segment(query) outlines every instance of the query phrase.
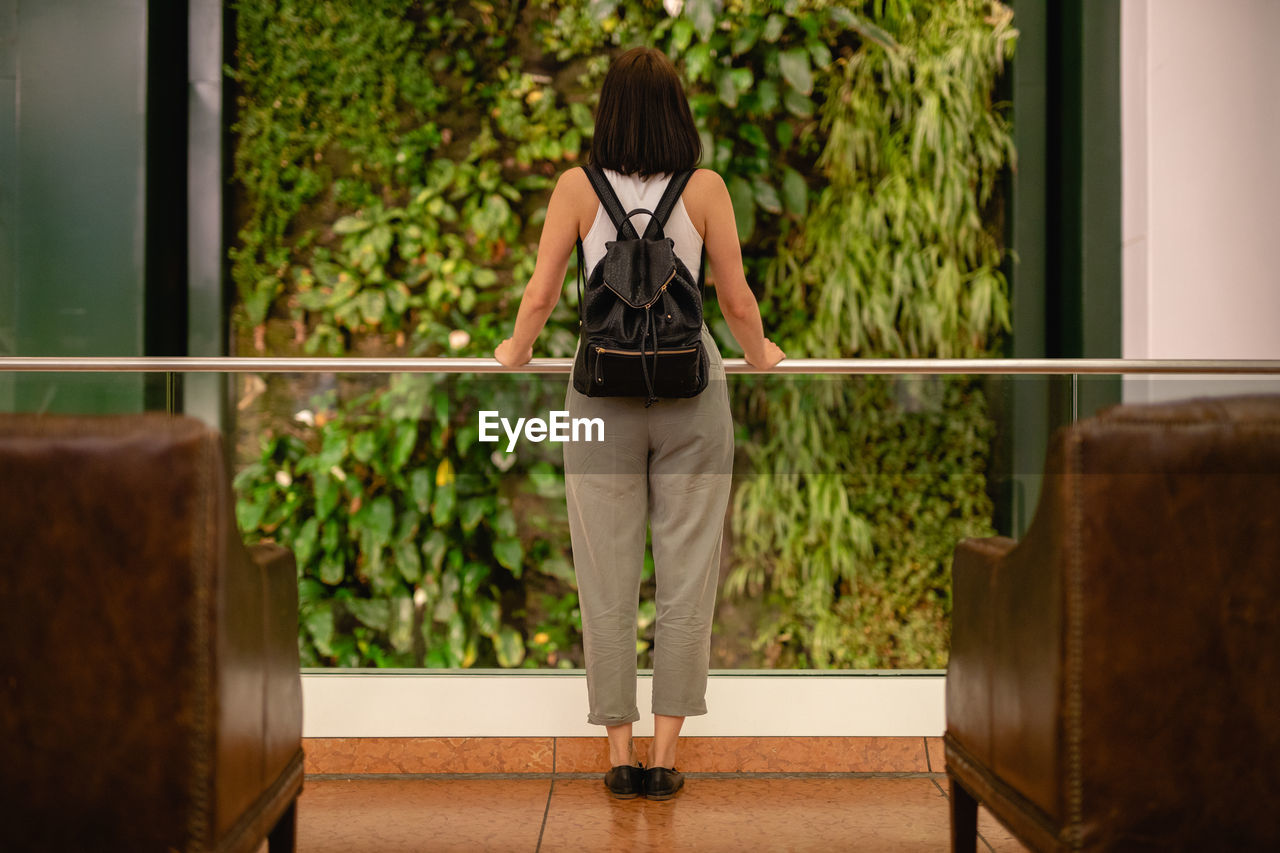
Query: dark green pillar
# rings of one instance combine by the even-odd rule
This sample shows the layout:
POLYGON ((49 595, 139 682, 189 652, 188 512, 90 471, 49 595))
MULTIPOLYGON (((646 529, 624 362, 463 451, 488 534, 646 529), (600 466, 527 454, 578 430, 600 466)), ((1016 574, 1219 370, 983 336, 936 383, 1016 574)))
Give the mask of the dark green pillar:
MULTIPOLYGON (((68 0, 0 1, 0 353, 25 356, 187 355, 187 284, 188 15, 187 2, 68 0)), ((161 408, 174 403, 163 376, 108 374, 0 375, 0 407, 9 410, 95 413, 161 408)))
MULTIPOLYGON (((17 61, 13 95, 21 108, 12 129, 13 159, 0 170, 14 191, 14 218, 3 223, 14 256, 6 296, 14 352, 24 356, 134 356, 143 354, 144 255, 147 3, 143 0, 121 0, 108 4, 86 0, 44 0, 11 4, 10 39, 17 61)), ((15 377, 10 393, 13 407, 22 410, 69 411, 128 411, 143 408, 143 381, 139 376, 84 374, 71 376, 29 375, 15 377)))
MULTIPOLYGON (((1013 330, 1007 354, 1015 358, 1108 358, 1121 356, 1121 271, 1120 0, 1084 0, 1065 4, 1040 0, 1012 0, 1019 40, 1008 83, 1017 159, 1009 184, 1008 242, 1016 259, 1009 263, 1013 330)), ((1024 532, 1036 505, 1048 438, 1055 428, 1119 399, 1119 381, 1095 377, 1080 380, 1025 377, 1006 380, 1007 436, 1002 454, 1007 458, 1011 481, 1000 525, 1017 536, 1024 532)))
MULTIPOLYGON (((18 210, 17 174, 17 0, 0 0, 0 357, 17 355, 16 298, 17 265, 15 224, 18 210)), ((14 384, 12 376, 0 374, 0 412, 13 409, 14 384)))
MULTIPOLYGON (((224 85, 223 66, 230 64, 234 31, 232 13, 221 0, 190 0, 189 51, 185 113, 189 121, 187 176, 187 324, 185 330, 188 355, 206 357, 227 356, 228 335, 224 235, 233 231, 227 220, 231 206, 225 203, 230 169, 228 131, 233 111, 230 87, 224 85)), ((227 427, 227 376, 218 374, 186 374, 183 378, 183 410, 222 430, 227 427)))
MULTIPOLYGON (((1049 309, 1061 318, 1049 324, 1049 349, 1052 356, 1087 358, 1119 358, 1122 353, 1122 170, 1120 82, 1120 0, 1086 0, 1078 3, 1050 3, 1051 31, 1057 35, 1050 52, 1053 72, 1059 80, 1058 106, 1050 112, 1050 217, 1051 234, 1047 284, 1049 309)), ((1082 378, 1074 401, 1082 418, 1121 398, 1118 378, 1082 378)))

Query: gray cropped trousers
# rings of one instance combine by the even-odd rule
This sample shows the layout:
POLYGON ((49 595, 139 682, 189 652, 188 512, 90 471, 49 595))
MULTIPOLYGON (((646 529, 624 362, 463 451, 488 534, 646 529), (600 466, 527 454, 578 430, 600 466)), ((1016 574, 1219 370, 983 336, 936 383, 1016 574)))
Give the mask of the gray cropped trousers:
POLYGON ((723 364, 713 339, 704 326, 703 339, 710 361, 709 386, 695 398, 663 399, 646 409, 642 398, 588 397, 569 387, 565 406, 571 416, 603 419, 604 442, 565 442, 564 447, 568 512, 583 631, 590 724, 610 726, 637 721, 637 618, 647 525, 651 523, 656 593, 652 713, 688 717, 707 713, 705 699, 723 527, 732 478, 733 428, 723 364))

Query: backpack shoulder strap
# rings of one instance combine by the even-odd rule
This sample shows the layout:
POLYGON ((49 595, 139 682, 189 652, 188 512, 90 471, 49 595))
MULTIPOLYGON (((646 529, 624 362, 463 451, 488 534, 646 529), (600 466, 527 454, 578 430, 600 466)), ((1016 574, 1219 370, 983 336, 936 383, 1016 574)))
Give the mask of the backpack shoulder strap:
POLYGON ((638 236, 615 192, 601 169, 597 165, 589 163, 583 167, 590 181, 597 196, 617 230, 620 238, 625 239, 638 239, 638 236))
POLYGON ((662 196, 646 229, 645 234, 646 238, 656 238, 663 230, 669 217, 693 173, 693 169, 685 172, 673 174, 662 196))

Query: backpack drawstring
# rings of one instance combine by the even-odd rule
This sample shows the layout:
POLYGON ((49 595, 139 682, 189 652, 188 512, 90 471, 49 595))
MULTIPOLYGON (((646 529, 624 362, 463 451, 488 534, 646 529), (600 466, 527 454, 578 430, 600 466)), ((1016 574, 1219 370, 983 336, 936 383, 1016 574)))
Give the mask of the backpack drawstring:
POLYGON ((652 320, 652 306, 645 309, 645 329, 641 336, 640 348, 641 370, 645 381, 647 396, 645 407, 650 407, 657 399, 654 393, 654 387, 656 380, 657 350, 658 344, 657 329, 652 320), (647 340, 652 336, 653 346, 652 368, 645 363, 646 354, 645 349, 647 340))

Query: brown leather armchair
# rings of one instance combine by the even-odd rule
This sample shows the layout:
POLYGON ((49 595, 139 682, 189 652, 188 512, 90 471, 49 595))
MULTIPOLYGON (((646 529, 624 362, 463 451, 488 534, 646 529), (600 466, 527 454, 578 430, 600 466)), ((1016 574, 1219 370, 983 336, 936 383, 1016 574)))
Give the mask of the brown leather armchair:
POLYGON ((296 799, 302 788, 301 716, 296 572, 291 552, 273 545, 245 549, 237 533, 220 436, 194 419, 156 415, 78 418, 0 414, 0 814, 0 849, 7 851, 255 851, 269 835, 272 851, 293 849, 296 799))
POLYGON ((1054 435, 1038 510, 1023 542, 999 538, 962 541, 954 557, 952 646, 948 670, 945 751, 951 789, 953 848, 973 851, 977 800, 1032 849, 1213 850, 1280 849, 1280 468, 1280 397, 1243 397, 1112 408, 1054 435))

